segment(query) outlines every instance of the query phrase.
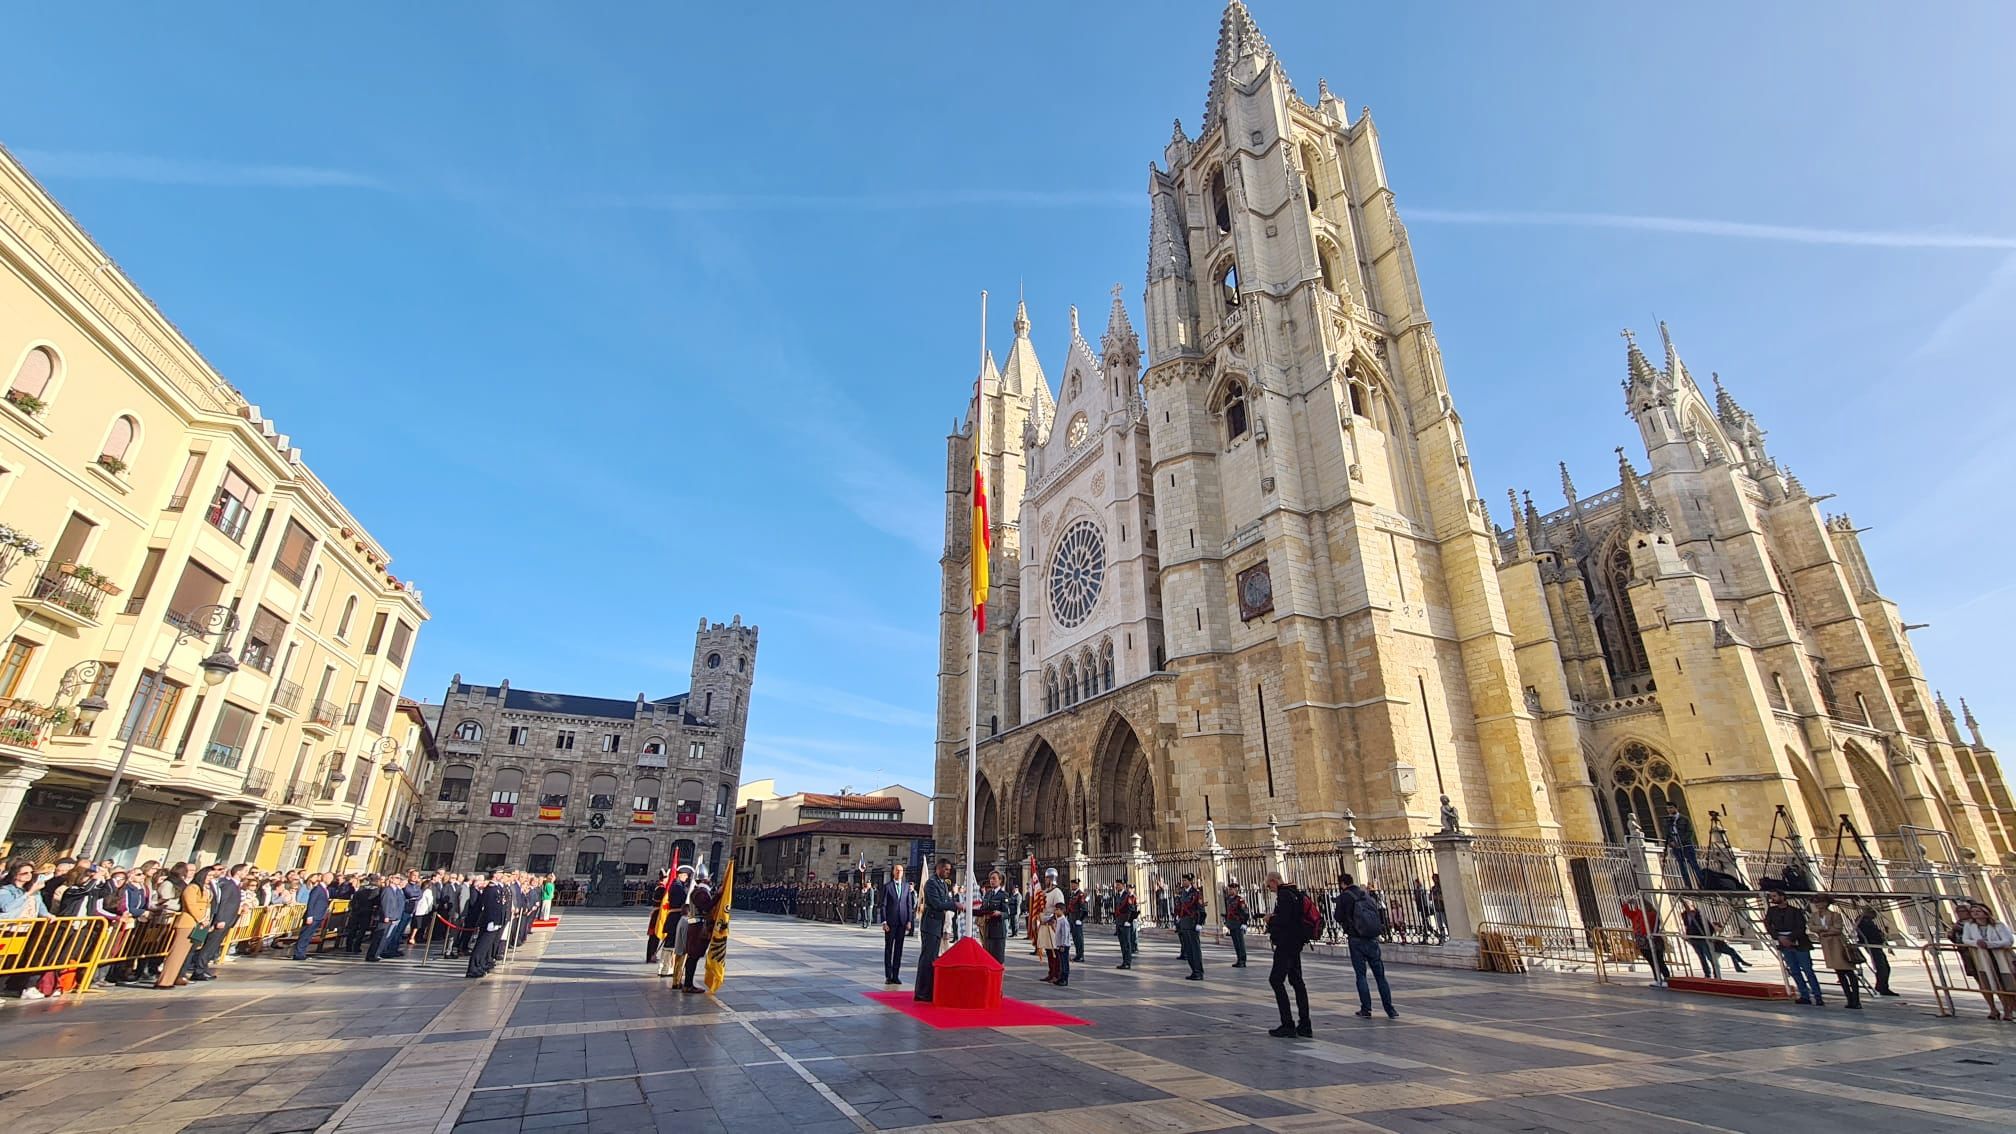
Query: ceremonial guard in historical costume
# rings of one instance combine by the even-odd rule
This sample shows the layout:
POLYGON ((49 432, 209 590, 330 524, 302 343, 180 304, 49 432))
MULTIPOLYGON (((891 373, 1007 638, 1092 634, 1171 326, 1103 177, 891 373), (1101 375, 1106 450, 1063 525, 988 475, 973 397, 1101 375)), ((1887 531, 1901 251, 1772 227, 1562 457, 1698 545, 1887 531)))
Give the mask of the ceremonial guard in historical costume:
POLYGON ((1053 868, 1045 870, 1037 930, 1037 946, 1046 958, 1048 969, 1045 981, 1060 986, 1068 986, 1070 967, 1070 926, 1065 917, 1065 897, 1057 882, 1057 871, 1053 868))
POLYGON ((685 950, 686 908, 689 900, 693 868, 682 864, 668 882, 658 931, 662 946, 658 976, 678 976, 682 975, 681 960, 685 950))
POLYGON ((706 991, 694 983, 697 966, 706 953, 713 931, 713 917, 715 896, 709 880, 703 875, 696 875, 689 889, 686 910, 684 978, 681 990, 686 993, 699 993, 706 991))

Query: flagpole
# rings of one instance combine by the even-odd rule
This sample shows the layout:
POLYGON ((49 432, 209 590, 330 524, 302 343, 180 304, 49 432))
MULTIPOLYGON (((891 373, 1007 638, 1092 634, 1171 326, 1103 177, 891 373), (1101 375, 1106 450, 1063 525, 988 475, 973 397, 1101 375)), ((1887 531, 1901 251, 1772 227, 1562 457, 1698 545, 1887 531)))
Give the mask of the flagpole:
MULTIPOLYGON (((965 872, 961 894, 963 936, 977 936, 973 904, 977 897, 977 879, 975 875, 977 766, 977 749, 979 741, 980 667, 982 630, 980 607, 974 610, 969 717, 970 724, 967 769, 964 861, 965 872)), ((981 491, 980 459, 984 436, 985 391, 983 384, 976 406, 973 446, 976 474, 974 491, 981 491)), ((987 321, 987 291, 981 291, 981 312, 978 381, 984 383, 987 321)), ((975 538, 969 562, 969 580, 977 583, 987 551, 984 539, 975 538)), ((970 505, 977 508, 981 501, 973 500, 970 505)), ((969 587, 969 593, 978 594, 976 587, 969 587)))

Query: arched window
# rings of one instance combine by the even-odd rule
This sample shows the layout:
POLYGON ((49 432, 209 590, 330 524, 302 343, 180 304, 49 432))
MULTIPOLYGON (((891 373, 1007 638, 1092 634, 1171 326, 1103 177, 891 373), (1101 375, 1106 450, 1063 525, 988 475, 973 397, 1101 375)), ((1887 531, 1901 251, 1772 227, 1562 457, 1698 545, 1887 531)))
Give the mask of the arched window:
POLYGON ((686 779, 679 782, 676 803, 679 825, 694 825, 703 803, 702 797, 705 789, 700 781, 693 779, 686 779))
POLYGON ((472 766, 464 764, 453 764, 445 767, 438 797, 440 801, 463 803, 468 801, 474 770, 472 766))
POLYGON ((451 830, 440 830, 430 834, 427 839, 423 864, 423 870, 452 870, 454 857, 458 841, 458 834, 451 830))
POLYGON ((1046 668, 1044 679, 1045 685, 1045 706, 1046 712, 1055 713, 1060 706, 1060 699, 1057 673, 1054 667, 1046 668))
POLYGON ((509 836, 501 832, 490 832, 481 838, 475 862, 475 869, 479 871, 497 870, 504 868, 509 850, 509 836))
POLYGON ((1227 382, 1214 409, 1223 417, 1225 423, 1226 439, 1228 444, 1246 434, 1248 429, 1248 410, 1244 385, 1236 380, 1227 382))
POLYGON ((120 415, 112 424, 102 445, 98 463, 114 472, 123 471, 128 464, 139 435, 139 425, 136 419, 129 415, 120 415))
POLYGON ((643 876, 648 873, 654 848, 651 839, 639 837, 628 840, 625 847, 624 858, 624 876, 629 877, 643 876))
POLYGON ((1103 688, 1109 691, 1114 688, 1115 658, 1113 644, 1108 640, 1103 643, 1101 651, 1101 670, 1103 681, 1103 688))
POLYGON ((662 738, 654 737, 647 740, 643 746, 642 754, 647 756, 662 757, 666 755, 665 743, 662 738))
POLYGON ((717 840, 712 843, 709 855, 709 876, 718 880, 721 876, 722 868, 723 844, 717 840))
POLYGON ((1084 698, 1088 700, 1097 695, 1099 690, 1097 670, 1090 652, 1087 651, 1081 655, 1081 668, 1084 684, 1084 698))
POLYGON ((1592 558, 1591 568, 1596 577, 1589 581, 1592 590, 1600 595, 1606 608, 1598 617, 1598 630, 1613 681, 1619 681, 1647 673, 1649 666, 1629 592, 1633 571, 1630 554, 1623 540, 1613 543, 1608 554, 1592 558))
POLYGON ((1079 681, 1075 661, 1067 658, 1062 671, 1062 682, 1064 694, 1064 704, 1068 706, 1077 703, 1078 697, 1079 681))
POLYGON ((1657 841, 1662 837, 1666 808, 1670 803, 1692 822, 1692 817, 1678 776, 1667 759, 1641 743, 1632 742, 1625 745, 1613 761, 1609 777, 1620 835, 1624 830, 1626 816, 1635 816, 1648 840, 1657 841))
POLYGON ((1219 271, 1217 281, 1222 308, 1228 315, 1236 311, 1240 307, 1239 278, 1236 261, 1228 260, 1219 271))
POLYGON ((303 594, 300 609, 305 615, 309 612, 315 595, 322 579, 323 569, 318 563, 314 568, 308 585, 303 594))
POLYGON ((342 612, 336 634, 339 639, 347 639, 349 634, 358 602, 358 596, 352 595, 347 600, 342 612))
POLYGON ((673 844, 672 859, 680 864, 689 865, 696 865, 696 846, 691 840, 681 839, 673 844))
POLYGON ((7 400, 28 414, 38 413, 46 403, 52 381, 57 371, 57 358, 49 348, 39 346, 29 350, 18 368, 6 392, 7 400))
POLYGON ((661 786, 659 779, 648 777, 640 777, 634 784, 633 811, 654 814, 659 809, 661 786))
POLYGON ((1317 188, 1317 179, 1320 166, 1320 160, 1314 147, 1305 142, 1300 148, 1302 159, 1302 170, 1307 208, 1312 213, 1319 212, 1319 196, 1317 188))
POLYGON ((539 802, 542 813, 540 817, 545 818, 544 812, 551 807, 564 809, 568 802, 571 785, 571 775, 564 771, 552 771, 545 774, 542 778, 539 802))
POLYGON ((607 847, 606 840, 600 836, 586 836, 578 842, 574 873, 578 875, 590 875, 594 873, 597 864, 605 857, 607 847))
POLYGON ((1351 410, 1354 416, 1362 418, 1370 418, 1370 398, 1365 384, 1355 377, 1348 381, 1348 385, 1351 410))
POLYGON ((472 719, 459 722, 454 733, 456 740, 474 743, 480 743, 482 736, 482 729, 479 722, 472 719))
POLYGON ((551 834, 541 834, 534 837, 529 846, 525 869, 531 872, 540 874, 553 873, 560 846, 558 836, 551 834))
POLYGON ((1209 183, 1209 198, 1217 230, 1221 234, 1229 234, 1231 228, 1230 209, 1223 169, 1222 167, 1213 171, 1209 183))
POLYGON ((1342 257, 1335 245, 1327 240, 1318 240, 1317 247, 1321 280, 1325 289, 1336 295, 1343 295, 1345 290, 1344 284, 1345 274, 1342 257))
POLYGON ((731 797, 730 788, 726 785, 717 785, 714 815, 718 818, 724 818, 728 816, 730 809, 731 797))
POLYGON ((514 768, 506 768, 498 770, 493 781, 493 788, 490 798, 490 813, 493 818, 513 818, 523 784, 523 772, 514 768))

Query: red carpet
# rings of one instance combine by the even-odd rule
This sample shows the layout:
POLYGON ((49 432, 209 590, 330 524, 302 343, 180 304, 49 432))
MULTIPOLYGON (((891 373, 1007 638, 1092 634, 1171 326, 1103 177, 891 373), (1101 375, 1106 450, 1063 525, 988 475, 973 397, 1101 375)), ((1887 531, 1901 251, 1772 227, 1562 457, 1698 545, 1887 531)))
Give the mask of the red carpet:
POLYGON ((1746 998, 1774 1000, 1790 1000, 1791 996, 1780 983, 1674 976, 1669 978, 1668 987, 1675 991, 1687 991, 1746 998))
POLYGON ((937 1028, 944 1029, 971 1028, 995 1028, 1029 1026, 1089 1026, 1089 1021, 1026 1002, 1004 998, 997 1010, 965 1010, 942 1008, 934 1004, 916 1002, 909 990, 866 992, 866 997, 937 1028))

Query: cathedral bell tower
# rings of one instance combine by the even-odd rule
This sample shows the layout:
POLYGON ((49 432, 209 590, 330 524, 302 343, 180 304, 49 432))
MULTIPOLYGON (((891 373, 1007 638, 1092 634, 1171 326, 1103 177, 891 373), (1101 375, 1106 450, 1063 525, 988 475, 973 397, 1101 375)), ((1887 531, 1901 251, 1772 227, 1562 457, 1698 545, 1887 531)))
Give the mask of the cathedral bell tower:
POLYGON ((1491 534, 1369 112, 1353 120, 1325 84, 1313 106, 1300 97, 1242 2, 1225 8, 1200 132, 1192 139, 1178 121, 1161 169, 1151 163, 1146 386, 1169 670, 1178 673, 1179 742, 1198 758, 1180 760, 1174 804, 1189 827, 1202 828, 1207 798, 1220 829, 1277 816, 1304 838, 1341 835, 1347 809, 1382 834, 1433 828, 1441 793, 1477 828, 1538 835, 1556 829, 1553 782, 1523 702, 1495 572, 1491 534))

